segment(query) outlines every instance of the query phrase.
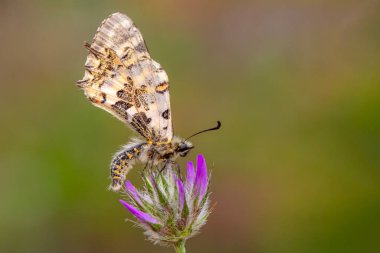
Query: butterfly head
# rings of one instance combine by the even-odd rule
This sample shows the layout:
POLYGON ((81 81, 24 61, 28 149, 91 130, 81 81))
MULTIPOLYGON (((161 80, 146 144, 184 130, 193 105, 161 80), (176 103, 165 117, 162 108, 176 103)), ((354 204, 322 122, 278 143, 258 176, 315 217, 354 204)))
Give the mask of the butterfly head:
POLYGON ((194 148, 193 144, 190 142, 186 140, 181 139, 177 139, 174 143, 174 149, 177 154, 182 157, 185 157, 190 151, 190 150, 194 148))
POLYGON ((181 157, 185 157, 190 151, 190 150, 194 148, 194 146, 188 141, 184 141, 180 143, 177 149, 177 151, 181 157))

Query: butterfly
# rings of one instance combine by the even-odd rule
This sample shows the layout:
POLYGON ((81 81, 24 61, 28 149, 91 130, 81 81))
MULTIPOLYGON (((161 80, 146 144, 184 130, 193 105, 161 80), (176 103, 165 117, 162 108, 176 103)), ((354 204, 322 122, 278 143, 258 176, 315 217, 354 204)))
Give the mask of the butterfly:
POLYGON ((114 155, 110 167, 111 181, 110 190, 119 191, 122 187, 127 174, 132 168, 136 161, 145 163, 149 162, 152 166, 173 164, 178 156, 186 156, 194 146, 187 140, 173 135, 173 126, 172 126, 168 76, 159 63, 151 58, 143 38, 140 32, 129 17, 121 13, 114 13, 102 22, 95 35, 91 44, 84 43, 89 52, 85 65, 85 73, 83 79, 76 83, 83 90, 86 96, 92 104, 105 110, 126 124, 142 136, 144 140, 134 138, 114 155))

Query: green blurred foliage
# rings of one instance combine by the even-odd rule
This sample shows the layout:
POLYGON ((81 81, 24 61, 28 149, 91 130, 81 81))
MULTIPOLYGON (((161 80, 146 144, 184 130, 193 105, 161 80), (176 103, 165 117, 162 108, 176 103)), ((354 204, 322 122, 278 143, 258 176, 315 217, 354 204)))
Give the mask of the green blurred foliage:
MULTIPOLYGON (((146 242, 140 231, 123 220, 131 215, 117 202, 118 196, 106 190, 108 183, 108 167, 112 154, 134 134, 123 124, 103 111, 92 106, 74 83, 83 76, 86 53, 82 42, 91 40, 100 22, 112 12, 118 11, 128 14, 140 28, 154 58, 164 66, 171 81, 171 100, 176 135, 184 136, 213 125, 217 119, 223 122, 222 130, 194 138, 196 149, 188 158, 193 160, 198 151, 204 154, 213 173, 212 187, 215 210, 201 235, 188 242, 188 252, 258 252, 262 253, 379 252, 380 202, 380 34, 379 1, 189 1, 77 1, 18 1, 0 1, 0 65, 1 87, 0 206, 0 252, 172 252, 146 242)), ((131 180, 138 182, 140 165, 130 175, 131 180)))

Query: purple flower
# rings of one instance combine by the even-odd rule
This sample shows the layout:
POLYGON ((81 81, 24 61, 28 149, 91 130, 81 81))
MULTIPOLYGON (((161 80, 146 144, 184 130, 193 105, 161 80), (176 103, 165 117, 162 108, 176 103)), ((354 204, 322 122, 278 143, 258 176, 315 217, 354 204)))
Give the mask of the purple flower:
POLYGON ((176 246, 183 243, 189 238, 195 235, 206 222, 207 218, 210 213, 209 206, 209 193, 208 189, 209 177, 205 160, 202 155, 198 155, 197 160, 196 169, 194 169, 193 163, 188 162, 187 167, 187 175, 185 179, 177 175, 177 171, 172 169, 170 166, 160 173, 158 170, 149 170, 143 173, 143 185, 142 189, 136 189, 130 181, 126 181, 124 190, 127 201, 120 200, 123 205, 127 208, 136 219, 135 223, 145 230, 145 234, 149 240, 159 244, 176 246))
POLYGON ((189 193, 190 192, 192 191, 195 179, 195 172, 193 163, 190 160, 187 164, 187 172, 186 185, 186 189, 189 193))
POLYGON ((197 193, 199 194, 198 198, 201 202, 207 190, 208 184, 208 177, 206 163, 204 158, 202 155, 198 155, 197 160, 197 168, 195 182, 194 182, 196 194, 197 193))
POLYGON ((142 205, 141 199, 140 199, 138 191, 136 189, 128 179, 125 183, 125 189, 128 194, 139 204, 142 205))
POLYGON ((120 201, 135 217, 139 219, 139 221, 145 223, 158 224, 158 221, 154 218, 148 214, 137 209, 123 200, 120 200, 120 201))
POLYGON ((179 195, 179 212, 182 212, 184 204, 185 198, 185 194, 183 185, 181 180, 179 179, 177 179, 177 184, 179 195))

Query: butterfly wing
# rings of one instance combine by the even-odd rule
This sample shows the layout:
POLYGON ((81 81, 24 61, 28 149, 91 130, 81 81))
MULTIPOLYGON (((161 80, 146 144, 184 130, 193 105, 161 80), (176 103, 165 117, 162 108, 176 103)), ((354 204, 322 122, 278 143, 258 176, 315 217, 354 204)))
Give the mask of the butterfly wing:
POLYGON ((170 109, 169 85, 167 73, 161 68, 160 64, 151 59, 141 34, 129 17, 120 13, 114 13, 104 20, 98 29, 91 45, 85 45, 89 52, 85 65, 85 74, 83 79, 77 82, 79 87, 83 89, 85 94, 94 105, 103 109, 125 122, 149 141, 158 142, 166 142, 171 141, 173 134, 170 109))

